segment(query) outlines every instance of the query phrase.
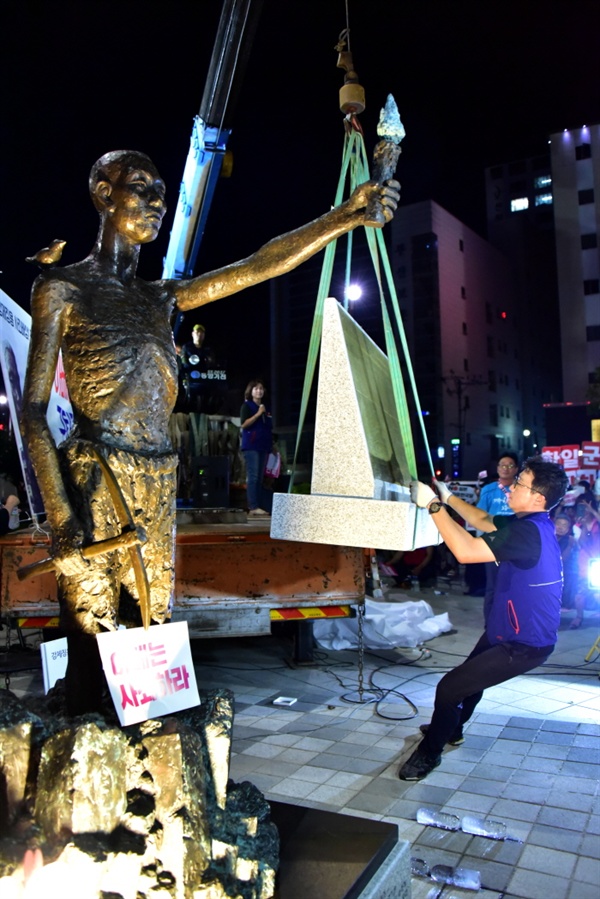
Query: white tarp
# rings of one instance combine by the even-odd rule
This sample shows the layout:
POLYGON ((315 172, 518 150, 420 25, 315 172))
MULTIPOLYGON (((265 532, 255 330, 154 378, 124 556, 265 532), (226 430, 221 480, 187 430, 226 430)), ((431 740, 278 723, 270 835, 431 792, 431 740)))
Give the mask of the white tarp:
MULTIPOLYGON (((447 613, 435 615, 430 605, 425 600, 396 603, 377 602, 368 598, 365 601, 365 615, 363 631, 365 649, 387 649, 397 647, 414 647, 423 642, 450 631, 452 627, 447 613)), ((314 637, 321 648, 334 650, 353 649, 358 647, 358 619, 341 618, 326 620, 315 620, 313 624, 314 637)))

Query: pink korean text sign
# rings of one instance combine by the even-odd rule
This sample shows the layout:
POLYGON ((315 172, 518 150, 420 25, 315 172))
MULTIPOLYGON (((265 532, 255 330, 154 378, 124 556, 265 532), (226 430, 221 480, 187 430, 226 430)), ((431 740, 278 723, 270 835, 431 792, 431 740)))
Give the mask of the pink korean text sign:
POLYGON ((127 725, 170 714, 200 704, 191 654, 187 622, 178 622, 164 625, 107 632, 96 635, 106 678, 121 725, 127 725))

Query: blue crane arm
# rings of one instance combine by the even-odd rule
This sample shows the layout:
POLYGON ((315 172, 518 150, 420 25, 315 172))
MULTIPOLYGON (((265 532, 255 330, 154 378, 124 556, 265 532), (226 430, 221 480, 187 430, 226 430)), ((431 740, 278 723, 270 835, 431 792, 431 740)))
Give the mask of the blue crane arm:
POLYGON ((185 167, 168 247, 163 266, 163 278, 176 279, 191 277, 197 257, 231 131, 229 124, 240 88, 263 0, 223 0, 222 11, 199 113, 194 119, 189 151, 185 167))

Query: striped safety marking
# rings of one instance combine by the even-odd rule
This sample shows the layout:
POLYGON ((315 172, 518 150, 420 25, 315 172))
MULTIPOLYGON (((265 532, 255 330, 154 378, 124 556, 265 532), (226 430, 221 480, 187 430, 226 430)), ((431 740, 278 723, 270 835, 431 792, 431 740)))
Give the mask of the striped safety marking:
POLYGON ((271 620, 296 620, 326 618, 348 617, 352 616, 351 607, 347 605, 341 606, 309 607, 304 608, 278 609, 270 609, 270 616, 271 620))
POLYGON ((59 627, 59 616, 54 617, 36 617, 16 618, 16 624, 18 628, 42 628, 59 627))

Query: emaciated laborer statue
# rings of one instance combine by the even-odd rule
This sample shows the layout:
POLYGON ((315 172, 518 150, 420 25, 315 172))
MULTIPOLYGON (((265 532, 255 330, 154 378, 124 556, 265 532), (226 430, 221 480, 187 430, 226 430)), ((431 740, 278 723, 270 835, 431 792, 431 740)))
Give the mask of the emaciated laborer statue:
POLYGON ((89 257, 75 264, 42 272, 32 291, 32 332, 24 397, 23 428, 53 534, 53 560, 57 571, 62 629, 67 633, 69 652, 66 686, 71 715, 98 708, 105 683, 95 637, 98 632, 115 629, 121 594, 139 601, 137 586, 127 552, 119 550, 86 561, 80 548, 115 534, 120 525, 97 459, 99 453, 113 472, 134 521, 147 537, 142 552, 150 588, 150 619, 160 624, 169 617, 174 583, 175 479, 176 461, 168 434, 168 421, 176 399, 178 382, 176 355, 170 324, 174 303, 185 312, 291 270, 339 236, 361 225, 369 198, 377 197, 389 222, 400 198, 396 181, 383 186, 369 182, 358 187, 347 201, 306 226, 270 241, 253 255, 226 267, 189 280, 142 281, 136 275, 140 246, 156 239, 165 211, 165 186, 150 158, 140 152, 116 151, 104 155, 92 168, 89 182, 91 197, 100 216, 99 236, 89 257), (74 431, 57 449, 49 430, 45 416, 61 349, 75 421, 74 431))

